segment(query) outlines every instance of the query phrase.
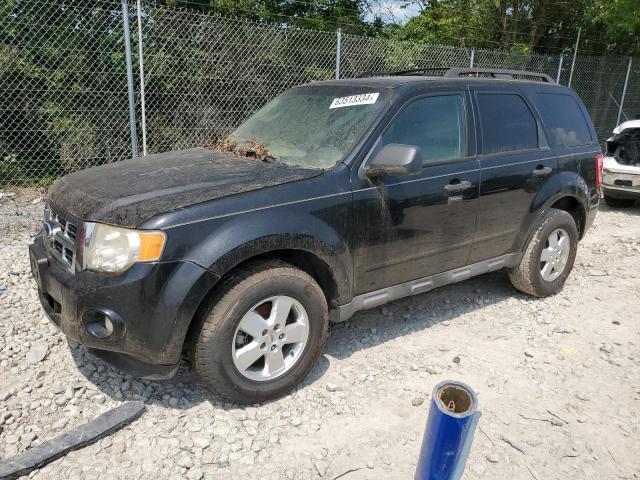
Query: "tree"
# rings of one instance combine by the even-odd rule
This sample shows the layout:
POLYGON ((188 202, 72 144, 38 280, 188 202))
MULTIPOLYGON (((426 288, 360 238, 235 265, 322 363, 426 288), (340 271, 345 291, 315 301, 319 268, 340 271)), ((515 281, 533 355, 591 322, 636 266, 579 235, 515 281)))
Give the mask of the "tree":
POLYGON ((367 3, 363 0, 194 0, 186 4, 180 0, 165 0, 161 3, 170 6, 178 6, 183 5, 191 9, 197 9, 209 12, 217 12, 226 16, 256 20, 277 24, 293 26, 314 30, 335 31, 339 26, 346 33, 367 35, 372 32, 371 26, 377 29, 377 25, 369 25, 364 19, 367 3))
MULTIPOLYGON (((499 22, 494 0, 439 0, 431 2, 418 0, 420 14, 412 18, 396 32, 397 38, 404 40, 418 41, 436 44, 445 44, 463 46, 470 45, 494 49, 503 34, 495 27, 499 22)), ((404 4, 405 8, 410 4, 404 4)))
POLYGON ((386 29, 395 38, 439 44, 461 45, 495 49, 499 48, 518 51, 558 53, 563 50, 573 48, 579 27, 582 28, 581 39, 581 50, 593 54, 607 53, 632 55, 640 53, 640 2, 636 0, 574 0, 570 2, 559 2, 555 0, 413 0, 402 3, 401 8, 417 7, 419 14, 394 30, 386 29))
POLYGON ((122 147, 126 148, 129 141, 126 129, 118 129, 113 126, 115 117, 120 118, 119 111, 126 111, 126 106, 118 96, 105 94, 121 89, 118 85, 125 72, 123 44, 120 10, 98 1, 75 4, 60 0, 41 2, 18 0, 5 0, 0 10, 0 82, 3 86, 3 92, 0 96, 0 123, 4 126, 0 132, 0 182, 7 178, 19 176, 25 179, 40 178, 121 157, 122 147), (104 135, 105 130, 111 130, 112 135, 104 135))

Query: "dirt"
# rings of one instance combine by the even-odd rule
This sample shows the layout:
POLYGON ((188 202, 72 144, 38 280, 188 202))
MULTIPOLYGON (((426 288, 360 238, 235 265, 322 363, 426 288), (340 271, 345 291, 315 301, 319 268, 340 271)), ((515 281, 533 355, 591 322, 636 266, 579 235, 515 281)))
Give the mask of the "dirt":
POLYGON ((640 477, 640 206, 616 211, 603 205, 594 225, 580 245, 573 273, 561 294, 545 299, 530 298, 514 290, 500 271, 357 314, 350 321, 332 326, 323 358, 301 387, 285 398, 264 405, 246 408, 225 403, 200 387, 185 363, 174 380, 163 382, 138 381, 104 364, 80 346, 71 345, 49 324, 38 305, 33 281, 30 277, 26 246, 42 221, 41 192, 20 189, 14 197, 0 197, 0 285, 8 289, 0 297, 0 458, 5 458, 94 417, 125 400, 143 400, 148 410, 139 420, 108 438, 51 463, 34 474, 33 478, 113 478, 336 479, 412 479, 434 385, 445 379, 463 381, 476 390, 482 414, 463 479, 632 479, 640 477))
POLYGON ((53 203, 65 211, 85 221, 93 221, 136 228, 152 216, 181 209, 186 206, 222 197, 270 187, 319 175, 321 170, 296 167, 275 163, 258 162, 248 158, 236 158, 214 152, 205 148, 192 148, 186 150, 167 152, 82 170, 58 179, 49 189, 49 195, 53 203))

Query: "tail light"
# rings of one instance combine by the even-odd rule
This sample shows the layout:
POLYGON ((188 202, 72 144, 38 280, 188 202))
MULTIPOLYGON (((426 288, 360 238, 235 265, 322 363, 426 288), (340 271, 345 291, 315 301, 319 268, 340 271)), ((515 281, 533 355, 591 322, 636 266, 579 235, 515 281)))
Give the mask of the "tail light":
POLYGON ((595 177, 596 188, 600 188, 602 183, 603 169, 603 157, 602 153, 596 153, 594 158, 595 162, 596 170, 596 179, 595 177))

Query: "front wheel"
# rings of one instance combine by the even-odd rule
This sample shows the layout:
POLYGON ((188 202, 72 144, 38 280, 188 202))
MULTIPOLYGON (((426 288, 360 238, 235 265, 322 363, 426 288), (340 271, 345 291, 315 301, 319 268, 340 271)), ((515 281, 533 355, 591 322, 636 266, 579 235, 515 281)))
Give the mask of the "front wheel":
POLYGON ((520 263, 518 266, 508 271, 510 279, 515 288, 525 293, 540 297, 545 297, 555 294, 561 290, 573 266, 577 249, 578 237, 578 231, 573 217, 565 211, 555 209, 551 209, 544 213, 535 228, 526 248, 520 263))
POLYGON ((260 262, 236 272, 222 287, 208 314, 201 319, 202 326, 193 347, 192 358, 197 375, 205 384, 222 397, 235 403, 246 404, 262 402, 282 396, 301 382, 316 362, 325 344, 328 330, 328 308, 324 294, 314 279, 304 272, 283 261, 260 262))

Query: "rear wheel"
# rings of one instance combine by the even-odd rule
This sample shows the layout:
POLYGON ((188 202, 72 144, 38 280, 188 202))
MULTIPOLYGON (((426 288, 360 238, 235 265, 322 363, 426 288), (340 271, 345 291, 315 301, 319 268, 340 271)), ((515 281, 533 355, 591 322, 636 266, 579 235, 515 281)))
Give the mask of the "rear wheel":
POLYGON ((543 297, 555 294, 561 290, 573 266, 577 249, 578 233, 574 219, 570 214, 561 210, 551 209, 544 213, 534 230, 519 265, 508 272, 511 282, 518 290, 534 296, 543 297))
POLYGON ((605 194, 604 199, 607 205, 614 208, 625 208, 633 206, 635 202, 635 199, 630 199, 616 198, 605 194))
POLYGON ((201 320, 201 328, 193 345, 192 357, 196 373, 205 384, 225 399, 240 404, 263 402, 282 396, 300 383, 316 362, 325 344, 328 328, 328 308, 323 292, 313 278, 304 272, 281 261, 258 262, 236 273, 223 285, 210 310, 201 320))

